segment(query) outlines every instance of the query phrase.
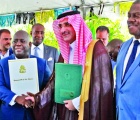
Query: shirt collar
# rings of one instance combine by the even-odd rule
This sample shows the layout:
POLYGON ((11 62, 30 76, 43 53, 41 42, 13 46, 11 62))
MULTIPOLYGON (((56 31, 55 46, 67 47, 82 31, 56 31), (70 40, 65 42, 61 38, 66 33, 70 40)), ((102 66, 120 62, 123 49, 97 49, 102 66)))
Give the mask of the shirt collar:
MULTIPOLYGON (((40 50, 43 50, 43 41, 38 47, 40 50)), ((36 46, 33 44, 32 43, 32 49, 34 49, 36 47, 38 46, 36 46)))
POLYGON ((9 48, 6 53, 3 55, 2 54, 0 51, 0 55, 1 59, 2 59, 9 56, 9 48))
POLYGON ((140 43, 140 39, 136 39, 137 38, 133 37, 133 42, 136 40, 138 40, 140 43))
POLYGON ((74 42, 70 44, 70 48, 73 49, 75 48, 75 40, 74 42))

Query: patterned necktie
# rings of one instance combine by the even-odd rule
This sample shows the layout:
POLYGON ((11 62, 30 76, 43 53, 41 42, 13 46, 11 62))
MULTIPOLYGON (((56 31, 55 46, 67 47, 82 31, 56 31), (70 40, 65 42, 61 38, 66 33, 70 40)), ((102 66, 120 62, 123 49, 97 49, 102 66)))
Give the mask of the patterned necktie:
POLYGON ((127 72, 129 68, 133 62, 135 58, 137 50, 138 44, 139 46, 139 42, 140 41, 136 40, 135 39, 134 44, 131 54, 129 58, 125 72, 124 77, 127 72))
POLYGON ((34 49, 34 55, 38 57, 39 57, 38 50, 40 48, 36 47, 34 49))

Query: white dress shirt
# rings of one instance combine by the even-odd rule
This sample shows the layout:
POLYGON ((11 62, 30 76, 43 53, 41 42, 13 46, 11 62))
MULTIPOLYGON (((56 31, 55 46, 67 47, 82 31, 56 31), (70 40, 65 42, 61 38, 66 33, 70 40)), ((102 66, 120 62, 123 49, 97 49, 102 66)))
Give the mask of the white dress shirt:
POLYGON ((70 43, 70 49, 69 62, 71 64, 73 64, 74 52, 75 47, 75 43, 74 41, 71 45, 70 43))
POLYGON ((1 51, 0 53, 0 58, 2 59, 9 56, 9 50, 7 50, 6 54, 2 55, 1 51))
MULTIPOLYGON (((39 56, 37 57, 43 58, 44 54, 44 50, 43 41, 38 47, 38 54, 39 56)), ((34 55, 35 49, 36 46, 33 44, 32 43, 31 50, 31 55, 34 55)))

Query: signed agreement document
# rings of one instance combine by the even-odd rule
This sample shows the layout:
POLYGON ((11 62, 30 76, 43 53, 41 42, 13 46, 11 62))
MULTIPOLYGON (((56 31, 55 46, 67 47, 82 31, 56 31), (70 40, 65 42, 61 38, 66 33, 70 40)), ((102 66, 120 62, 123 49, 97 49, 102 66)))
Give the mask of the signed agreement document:
POLYGON ((20 59, 10 60, 8 61, 9 65, 10 82, 11 86, 11 90, 18 95, 24 94, 28 94, 26 93, 29 92, 36 94, 35 93, 39 92, 38 74, 37 66, 37 62, 36 58, 30 58, 26 59, 20 59))

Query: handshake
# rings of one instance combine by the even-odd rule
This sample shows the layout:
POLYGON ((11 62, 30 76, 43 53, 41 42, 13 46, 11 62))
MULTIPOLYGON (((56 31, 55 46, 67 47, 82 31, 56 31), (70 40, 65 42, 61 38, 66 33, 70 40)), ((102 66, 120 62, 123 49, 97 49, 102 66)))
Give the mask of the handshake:
POLYGON ((27 95, 22 94, 21 96, 17 96, 15 99, 15 102, 27 108, 34 108, 35 104, 35 97, 34 99, 35 95, 29 92, 27 92, 27 95))

